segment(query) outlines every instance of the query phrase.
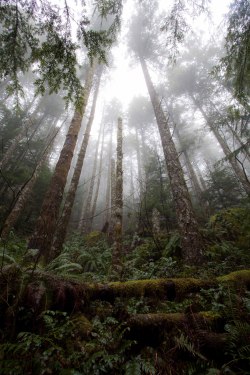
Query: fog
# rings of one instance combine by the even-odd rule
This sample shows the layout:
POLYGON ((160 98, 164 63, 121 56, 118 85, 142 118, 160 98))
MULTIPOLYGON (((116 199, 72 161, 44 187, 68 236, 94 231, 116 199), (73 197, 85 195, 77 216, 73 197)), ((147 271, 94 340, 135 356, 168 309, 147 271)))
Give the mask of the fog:
MULTIPOLYGON (((245 191, 237 173, 238 169, 248 178, 249 174, 249 157, 242 146, 247 143, 249 118, 245 115, 243 106, 233 96, 230 83, 215 73, 216 67, 225 53, 224 46, 226 31, 226 22, 224 16, 228 11, 229 1, 212 1, 207 10, 203 10, 191 2, 182 9, 175 9, 174 3, 162 1, 138 2, 127 0, 123 6, 120 29, 115 43, 106 53, 106 64, 101 64, 94 58, 89 60, 85 49, 80 46, 77 51, 79 62, 77 69, 82 84, 86 85, 91 62, 95 68, 94 76, 68 174, 60 210, 61 214, 71 185, 82 144, 86 143, 86 153, 82 161, 81 172, 67 232, 102 230, 110 219, 112 209, 111 198, 111 160, 117 159, 117 119, 121 116, 123 125, 123 204, 124 232, 147 229, 140 219, 142 215, 150 217, 155 206, 159 211, 167 231, 176 225, 176 215, 173 208, 173 193, 168 161, 166 166, 167 153, 157 115, 157 104, 165 117, 164 123, 168 128, 175 145, 191 199, 196 210, 202 212, 204 221, 209 207, 209 214, 221 206, 221 202, 210 203, 210 190, 215 171, 226 171, 233 185, 237 186, 236 201, 244 197, 245 191), (100 82, 99 92, 94 101, 98 78, 100 82), (93 121, 90 131, 86 130, 92 115, 93 121), (157 97, 158 102, 154 105, 152 95, 157 97), (89 140, 82 142, 89 131, 89 140), (237 157, 232 165, 233 152, 237 157), (89 199, 90 207, 85 207, 89 199), (97 70, 102 65, 102 72, 97 70)), ((30 233, 40 210, 43 198, 59 159, 74 112, 74 103, 65 104, 65 85, 52 94, 47 83, 44 95, 36 94, 34 82, 39 75, 34 67, 20 76, 23 93, 19 99, 19 110, 15 110, 17 98, 6 94, 3 81, 0 96, 4 104, 1 108, 1 165, 2 221, 4 222, 22 189, 32 176, 41 157, 46 158, 39 175, 43 182, 38 183, 21 217, 26 224, 16 223, 30 233)), ((88 28, 95 30, 106 30, 114 21, 114 16, 101 19, 98 8, 88 2, 85 10, 89 20, 88 28)), ((77 27, 80 3, 70 3, 68 20, 61 7, 62 18, 72 30, 73 40, 77 41, 77 27)), ((217 189, 214 182, 213 189, 217 189)))

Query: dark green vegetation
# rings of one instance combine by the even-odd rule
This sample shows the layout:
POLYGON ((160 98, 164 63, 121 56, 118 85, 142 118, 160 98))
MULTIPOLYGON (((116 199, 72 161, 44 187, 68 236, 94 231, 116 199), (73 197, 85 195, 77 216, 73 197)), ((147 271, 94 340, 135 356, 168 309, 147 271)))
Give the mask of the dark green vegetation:
POLYGON ((134 1, 132 14, 129 0, 64 1, 52 0, 0 0, 0 316, 0 375, 47 375, 52 374, 67 375, 248 375, 250 367, 250 205, 249 101, 250 11, 249 0, 233 0, 221 30, 216 28, 211 39, 191 27, 206 21, 206 0, 175 0, 171 1, 145 0, 134 1), (122 101, 109 97, 108 90, 115 83, 120 92, 122 101), (136 83, 145 85, 141 94, 135 97, 136 83), (120 52, 126 44, 127 52, 123 62, 120 52), (127 82, 131 103, 126 103, 127 82), (118 48, 113 57, 111 48, 115 43, 118 48), (116 38, 121 27, 122 32, 119 44, 116 38), (128 63, 135 76, 122 63, 128 63), (127 8, 121 18, 123 6, 127 8))
POLYGON ((249 319, 250 301, 250 270, 249 238, 250 218, 248 209, 237 208, 222 211, 211 218, 203 233, 207 241, 206 266, 197 268, 185 266, 179 256, 178 239, 173 233, 167 237, 160 237, 156 244, 152 238, 137 238, 137 245, 131 248, 131 237, 124 239, 124 253, 122 280, 118 282, 109 282, 115 277, 111 269, 111 249, 104 234, 100 232, 92 232, 84 237, 76 236, 67 242, 61 255, 45 267, 38 263, 34 268, 34 252, 26 250, 25 243, 14 236, 1 248, 1 299, 0 303, 1 321, 1 344, 0 348, 1 374, 106 374, 248 374, 250 363, 250 323, 249 319))

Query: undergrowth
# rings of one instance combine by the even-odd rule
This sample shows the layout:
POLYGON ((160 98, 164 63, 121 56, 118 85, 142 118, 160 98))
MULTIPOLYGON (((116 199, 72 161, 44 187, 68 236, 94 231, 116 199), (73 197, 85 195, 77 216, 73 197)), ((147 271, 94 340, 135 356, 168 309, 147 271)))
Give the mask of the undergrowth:
MULTIPOLYGON (((62 254, 45 266, 38 263, 34 274, 34 258, 36 250, 26 251, 26 242, 12 233, 8 241, 1 243, 0 252, 0 315, 4 318, 0 324, 0 375, 38 374, 100 375, 104 374, 121 375, 222 375, 235 374, 248 375, 250 366, 250 294, 243 285, 234 286, 224 283, 188 293, 180 299, 169 300, 148 295, 119 297, 112 296, 107 300, 100 298, 89 300, 87 294, 78 294, 77 283, 85 282, 91 285, 102 283, 105 294, 107 282, 116 279, 112 269, 112 247, 102 233, 95 232, 84 237, 76 234, 65 244, 62 254), (218 316, 217 325, 201 324, 195 317, 195 313, 206 312, 208 321, 218 316), (183 323, 169 327, 160 322, 166 316, 171 316, 183 323), (131 319, 136 316, 144 318, 142 325, 130 326, 131 319), (158 323, 150 323, 153 315, 161 314, 158 323), (52 295, 48 285, 54 285, 57 294, 52 295), (73 294, 75 302, 69 300, 73 294)), ((131 238, 126 237, 121 280, 135 280, 182 277, 210 279, 236 270, 247 269, 250 265, 249 244, 245 240, 248 236, 248 225, 246 220, 243 227, 239 225, 240 210, 214 216, 203 232, 206 243, 206 264, 198 268, 183 264, 180 254, 180 237, 174 233, 154 239, 137 237, 136 245, 131 246, 133 242, 131 238), (228 223, 236 223, 232 230, 228 223)))

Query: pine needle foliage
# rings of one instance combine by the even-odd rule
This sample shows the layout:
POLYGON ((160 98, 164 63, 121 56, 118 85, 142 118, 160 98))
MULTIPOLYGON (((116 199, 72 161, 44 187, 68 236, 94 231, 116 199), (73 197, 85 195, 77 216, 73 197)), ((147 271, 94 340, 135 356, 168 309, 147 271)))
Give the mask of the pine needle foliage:
POLYGON ((101 17, 111 16, 113 19, 106 29, 98 31, 91 29, 89 20, 86 16, 85 2, 83 2, 83 8, 77 13, 82 14, 77 33, 80 45, 74 39, 71 24, 71 10, 66 0, 61 8, 48 0, 38 1, 25 0, 21 1, 8 1, 0 0, 0 23, 1 27, 0 44, 0 53, 2 57, 0 64, 0 79, 8 79, 8 84, 7 88, 9 95, 15 95, 19 105, 19 98, 23 93, 20 77, 31 69, 36 74, 35 86, 38 94, 44 94, 48 87, 50 93, 57 93, 60 89, 65 92, 66 103, 72 102, 79 107, 82 100, 82 86, 77 73, 79 66, 77 55, 79 48, 84 46, 92 64, 94 57, 101 62, 107 62, 106 54, 116 37, 120 24, 121 4, 111 8, 106 6, 104 11, 102 5, 104 1, 96 2, 101 11, 101 17))

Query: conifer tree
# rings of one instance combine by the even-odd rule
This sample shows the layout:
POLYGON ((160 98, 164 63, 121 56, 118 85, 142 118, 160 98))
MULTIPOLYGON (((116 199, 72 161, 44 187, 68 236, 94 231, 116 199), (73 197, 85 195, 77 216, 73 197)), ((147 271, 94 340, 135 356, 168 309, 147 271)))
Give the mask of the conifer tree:
POLYGON ((131 26, 131 46, 134 52, 139 59, 155 115, 160 135, 172 193, 177 219, 182 241, 182 250, 184 259, 187 263, 192 264, 200 263, 203 258, 203 241, 199 230, 198 223, 192 205, 177 151, 171 134, 168 121, 163 110, 148 70, 146 59, 154 59, 155 44, 157 41, 157 37, 152 31, 155 26, 154 14, 155 10, 152 3, 148 9, 144 1, 139 9, 138 15, 133 20, 131 26), (147 28, 143 27, 146 23, 147 28))
POLYGON ((76 109, 68 131, 66 137, 66 138, 49 187, 44 199, 40 214, 37 220, 35 231, 30 239, 28 246, 29 248, 38 249, 40 254, 44 256, 45 261, 48 261, 50 257, 50 250, 59 216, 59 211, 63 196, 64 189, 66 184, 67 177, 70 167, 73 154, 76 144, 82 121, 82 118, 86 108, 92 85, 93 77, 96 66, 94 64, 88 68, 83 96, 84 100, 82 110, 80 111, 76 109))
POLYGON ((123 246, 122 241, 123 219, 123 165, 122 136, 123 132, 122 125, 122 119, 118 117, 117 136, 117 151, 116 174, 116 186, 115 191, 116 195, 115 199, 114 218, 115 221, 114 226, 114 239, 112 257, 113 270, 120 274, 122 269, 122 264, 123 246))
POLYGON ((90 115, 86 127, 77 160, 73 175, 71 181, 69 189, 66 196, 65 201, 58 225, 55 233, 54 238, 50 259, 52 259, 61 252, 62 246, 66 237, 67 229, 73 206, 77 189, 87 148, 89 140, 91 129, 93 123, 95 112, 98 95, 102 72, 103 67, 100 67, 97 75, 97 79, 90 115))

